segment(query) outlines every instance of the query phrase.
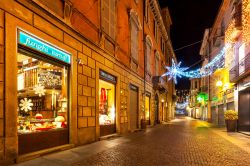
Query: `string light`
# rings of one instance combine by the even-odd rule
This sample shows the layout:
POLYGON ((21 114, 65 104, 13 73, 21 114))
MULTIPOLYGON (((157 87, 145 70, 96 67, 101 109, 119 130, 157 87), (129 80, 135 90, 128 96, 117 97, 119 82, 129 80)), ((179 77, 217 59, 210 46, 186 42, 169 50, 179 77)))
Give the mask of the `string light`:
POLYGON ((190 103, 187 102, 183 102, 185 103, 176 103, 176 108, 179 109, 185 109, 188 105, 190 103))
POLYGON ((227 47, 225 47, 221 49, 221 50, 210 62, 201 68, 195 70, 185 71, 190 67, 180 67, 181 63, 180 61, 177 65, 173 59, 172 60, 172 66, 170 67, 167 66, 166 68, 168 71, 161 76, 169 76, 168 80, 169 80, 173 79, 176 85, 177 83, 177 78, 187 77, 188 78, 199 78, 208 76, 212 74, 216 69, 221 68, 224 66, 224 59, 226 48, 227 47))

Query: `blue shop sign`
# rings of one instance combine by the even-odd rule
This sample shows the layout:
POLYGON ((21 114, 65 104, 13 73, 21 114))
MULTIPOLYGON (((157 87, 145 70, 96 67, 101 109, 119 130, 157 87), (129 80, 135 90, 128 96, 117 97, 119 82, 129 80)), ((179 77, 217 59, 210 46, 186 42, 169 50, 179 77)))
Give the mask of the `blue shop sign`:
POLYGON ((115 77, 112 75, 102 70, 100 70, 100 74, 99 72, 101 78, 102 78, 113 83, 116 83, 116 77, 115 77))
POLYGON ((62 51, 55 47, 40 40, 36 38, 21 31, 19 31, 19 43, 33 49, 43 53, 59 60, 67 63, 70 64, 71 56, 71 55, 62 51))

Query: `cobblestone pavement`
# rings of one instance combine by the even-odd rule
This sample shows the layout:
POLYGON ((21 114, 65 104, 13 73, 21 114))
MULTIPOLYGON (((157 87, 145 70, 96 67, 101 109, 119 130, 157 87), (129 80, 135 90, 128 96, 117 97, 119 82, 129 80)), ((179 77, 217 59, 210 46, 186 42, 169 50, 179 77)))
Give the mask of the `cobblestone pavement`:
POLYGON ((157 166, 162 165, 178 166, 191 165, 209 165, 213 166, 220 165, 224 166, 229 165, 233 166, 238 165, 242 166, 246 165, 250 165, 250 154, 221 136, 210 130, 205 122, 189 119, 178 119, 170 124, 159 125, 149 129, 145 132, 137 132, 124 137, 130 140, 115 146, 107 149, 101 152, 71 164, 73 166, 96 165, 105 166, 112 165, 117 166, 121 165, 142 166, 153 165, 157 166))

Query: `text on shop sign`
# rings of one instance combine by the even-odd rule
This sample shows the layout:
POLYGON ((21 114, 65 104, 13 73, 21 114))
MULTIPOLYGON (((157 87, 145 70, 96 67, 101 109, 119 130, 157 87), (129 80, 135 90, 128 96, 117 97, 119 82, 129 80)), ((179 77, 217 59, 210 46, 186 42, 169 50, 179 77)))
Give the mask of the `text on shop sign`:
POLYGON ((40 40, 25 33, 20 31, 19 34, 19 43, 26 46, 36 50, 52 57, 67 63, 70 64, 70 54, 68 54, 40 40))

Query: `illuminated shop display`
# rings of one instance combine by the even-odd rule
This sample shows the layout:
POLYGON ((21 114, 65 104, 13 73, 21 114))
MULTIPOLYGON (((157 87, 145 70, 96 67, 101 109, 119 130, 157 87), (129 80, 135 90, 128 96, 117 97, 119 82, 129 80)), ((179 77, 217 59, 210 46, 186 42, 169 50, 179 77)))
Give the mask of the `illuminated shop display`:
POLYGON ((145 98, 145 108, 146 120, 149 121, 150 119, 150 98, 151 97, 147 96, 145 98))
POLYGON ((58 146, 64 145, 69 143, 69 98, 68 94, 69 88, 68 88, 70 64, 70 57, 71 55, 33 35, 18 30, 18 47, 17 60, 17 71, 16 75, 17 79, 17 97, 16 102, 18 115, 17 120, 18 142, 18 154, 25 154, 58 146))
POLYGON ((34 133, 43 131, 47 131, 60 129, 67 128, 68 111, 67 94, 67 72, 68 74, 67 68, 51 64, 47 62, 30 57, 20 53, 18 53, 17 59, 18 65, 17 63, 18 71, 17 75, 18 97, 17 101, 18 107, 18 134, 30 133, 34 133))
POLYGON ((99 124, 102 125, 107 125, 114 124, 115 122, 115 85, 111 83, 101 80, 99 80, 99 124))

